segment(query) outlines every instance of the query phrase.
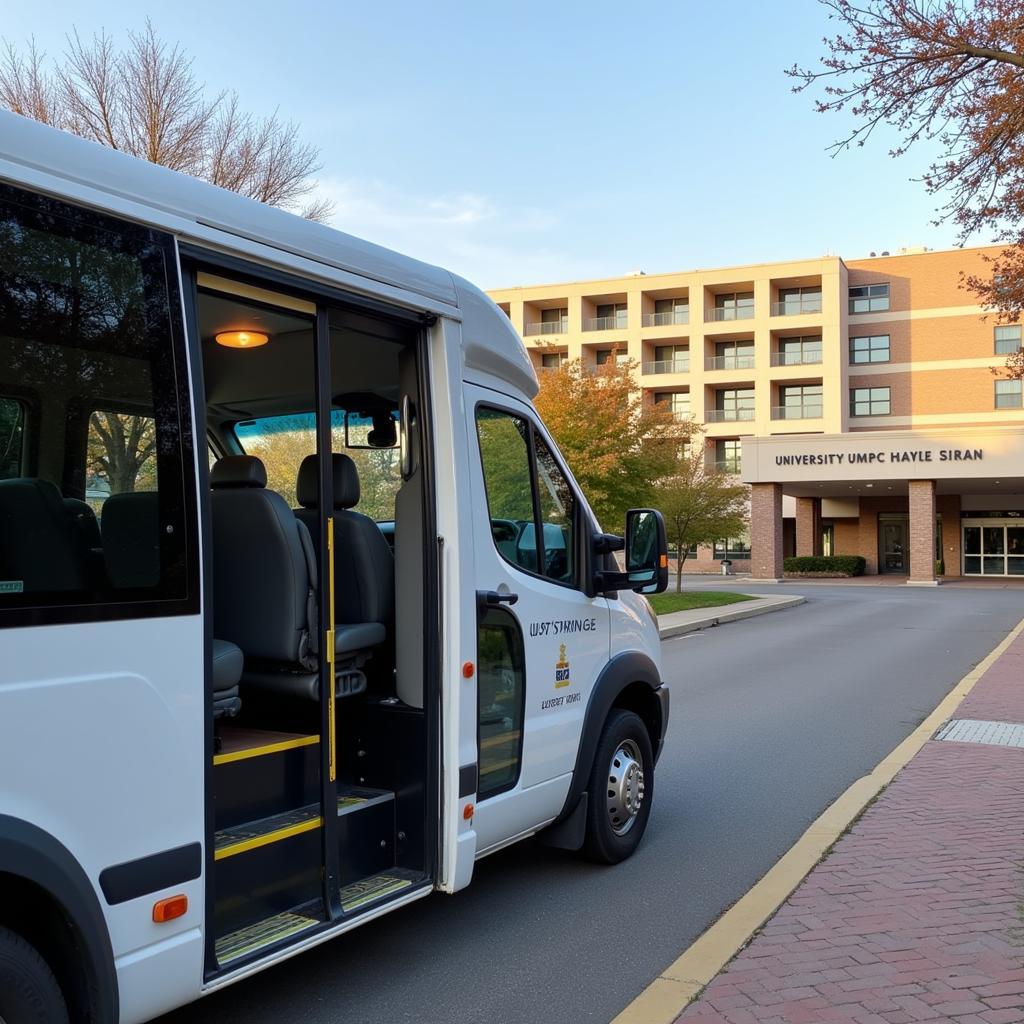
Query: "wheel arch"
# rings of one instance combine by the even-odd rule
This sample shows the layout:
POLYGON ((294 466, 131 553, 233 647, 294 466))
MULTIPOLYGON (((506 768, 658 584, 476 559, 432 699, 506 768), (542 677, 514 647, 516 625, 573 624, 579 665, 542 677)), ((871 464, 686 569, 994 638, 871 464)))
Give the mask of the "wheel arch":
POLYGON ((587 782, 602 730, 610 712, 617 707, 637 713, 647 728, 656 760, 660 752, 668 714, 668 689, 663 686, 657 664, 649 657, 639 651, 619 653, 607 663, 595 683, 587 705, 570 788, 555 826, 574 817, 586 790, 587 782))
POLYGON ((112 950, 106 922, 94 890, 80 864, 56 838, 36 826, 11 816, 0 815, 0 923, 24 936, 47 961, 61 985, 72 1020, 88 1021, 92 1024, 111 1024, 118 1019, 118 990, 112 950))

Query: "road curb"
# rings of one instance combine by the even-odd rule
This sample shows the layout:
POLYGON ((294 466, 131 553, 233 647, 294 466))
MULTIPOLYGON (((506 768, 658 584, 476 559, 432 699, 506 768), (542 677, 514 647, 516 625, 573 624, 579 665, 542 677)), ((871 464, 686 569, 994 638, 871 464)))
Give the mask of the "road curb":
MULTIPOLYGON (((668 639, 730 622, 746 619, 769 613, 788 609, 806 602, 806 598, 798 595, 779 597, 761 597, 757 595, 747 595, 754 599, 749 603, 743 602, 736 606, 727 606, 710 614, 690 620, 659 625, 659 633, 662 640, 668 639)), ((663 619, 670 619, 676 616, 689 614, 686 612, 665 615, 663 619)))
POLYGON ((789 897, 858 816, 950 717, 982 676, 1024 630, 1023 618, 991 652, 958 682, 929 715, 868 774, 854 781, 813 823, 769 871, 698 938, 612 1021, 611 1024, 670 1024, 740 950, 789 897))

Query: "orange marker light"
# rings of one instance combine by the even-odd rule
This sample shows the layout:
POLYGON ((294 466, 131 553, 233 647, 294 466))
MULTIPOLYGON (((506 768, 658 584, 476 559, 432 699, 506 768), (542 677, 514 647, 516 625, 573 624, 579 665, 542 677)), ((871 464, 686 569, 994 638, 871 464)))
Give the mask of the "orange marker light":
POLYGON ((475 809, 474 805, 471 803, 465 806, 463 812, 463 816, 464 820, 469 821, 473 818, 474 813, 475 809))
POLYGON ((188 899, 186 895, 180 894, 157 901, 153 907, 152 918, 155 923, 164 923, 184 916, 188 909, 188 899))
POLYGON ((469 679, 473 677, 475 669, 474 668, 474 664, 470 661, 466 661, 462 667, 462 674, 464 678, 469 679))
POLYGON ((659 567, 663 569, 668 567, 668 558, 667 554, 660 554, 660 563, 659 567))

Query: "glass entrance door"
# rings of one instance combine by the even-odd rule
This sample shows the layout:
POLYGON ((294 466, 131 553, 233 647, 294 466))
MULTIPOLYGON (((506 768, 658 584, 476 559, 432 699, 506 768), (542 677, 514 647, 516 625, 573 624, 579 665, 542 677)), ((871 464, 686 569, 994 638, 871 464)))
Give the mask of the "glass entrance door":
POLYGON ((1024 526, 999 522, 970 524, 963 527, 963 571, 965 575, 1002 576, 1024 576, 1024 526))
POLYGON ((881 573, 905 574, 909 571, 908 558, 908 520, 904 518, 879 519, 879 542, 880 552, 879 565, 881 573))

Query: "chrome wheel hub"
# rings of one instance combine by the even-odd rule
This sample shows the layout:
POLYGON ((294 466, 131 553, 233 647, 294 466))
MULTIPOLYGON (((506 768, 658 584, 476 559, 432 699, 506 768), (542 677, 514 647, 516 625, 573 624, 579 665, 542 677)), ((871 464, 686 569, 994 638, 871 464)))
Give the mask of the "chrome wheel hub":
POLYGON ((627 739, 620 743, 609 764, 607 791, 607 811, 612 831, 617 835, 624 835, 632 828, 641 809, 644 797, 644 775, 642 757, 635 742, 627 739))

